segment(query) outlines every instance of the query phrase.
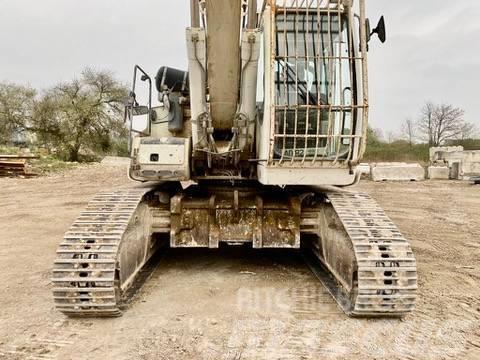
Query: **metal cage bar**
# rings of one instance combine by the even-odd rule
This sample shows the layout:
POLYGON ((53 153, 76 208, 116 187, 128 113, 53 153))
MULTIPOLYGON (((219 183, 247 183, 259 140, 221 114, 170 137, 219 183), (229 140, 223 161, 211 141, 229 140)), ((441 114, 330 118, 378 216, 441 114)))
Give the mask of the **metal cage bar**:
POLYGON ((360 15, 356 15, 352 6, 353 0, 267 0, 263 6, 271 6, 273 14, 271 53, 273 87, 274 91, 272 102, 274 121, 272 128, 272 141, 269 164, 280 166, 344 166, 359 159, 364 148, 368 110, 368 89, 366 77, 366 42, 357 35, 365 36, 364 0, 357 0, 360 15), (360 19, 359 24, 360 30, 356 31, 356 16, 360 19))

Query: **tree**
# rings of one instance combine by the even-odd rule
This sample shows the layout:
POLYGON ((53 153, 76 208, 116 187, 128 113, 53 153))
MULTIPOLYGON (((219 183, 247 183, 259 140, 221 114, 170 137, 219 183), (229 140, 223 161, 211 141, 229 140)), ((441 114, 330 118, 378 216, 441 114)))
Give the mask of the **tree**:
POLYGON ((30 87, 8 83, 0 83, 0 143, 6 144, 12 142, 14 136, 19 134, 25 130, 27 124, 31 119, 36 93, 36 91, 30 87))
POLYGON ((407 118, 402 124, 401 128, 401 132, 403 136, 409 143, 410 147, 412 147, 416 136, 416 127, 415 123, 411 118, 407 118))
POLYGON ((394 142, 398 140, 398 138, 397 134, 393 131, 387 131, 386 136, 386 140, 388 144, 392 144, 394 142))
POLYGON ((420 118, 417 125, 419 130, 422 134, 428 141, 430 147, 434 146, 433 145, 434 121, 433 121, 435 109, 435 105, 431 102, 427 102, 421 110, 420 118))
POLYGON ((80 78, 61 84, 46 92, 42 96, 35 104, 31 124, 28 130, 35 131, 43 144, 54 146, 68 161, 78 161, 80 152, 87 151, 108 150, 112 144, 112 139, 126 136, 126 129, 123 123, 123 103, 128 93, 127 87, 116 80, 110 72, 87 69, 82 72, 80 78))
POLYGON ((367 130, 367 143, 370 145, 377 145, 381 143, 382 135, 383 137, 381 129, 376 128, 372 128, 370 125, 367 130))
POLYGON ((467 123, 463 120, 464 110, 448 104, 442 104, 438 105, 431 103, 426 103, 422 109, 420 118, 418 122, 418 128, 423 136, 428 142, 430 146, 439 146, 452 139, 457 139, 461 137, 463 132, 466 128, 467 123))
POLYGON ((461 128, 461 133, 459 139, 459 140, 463 140, 472 139, 476 137, 478 133, 477 126, 476 128, 475 124, 469 123, 467 122, 466 124, 465 122, 461 128))

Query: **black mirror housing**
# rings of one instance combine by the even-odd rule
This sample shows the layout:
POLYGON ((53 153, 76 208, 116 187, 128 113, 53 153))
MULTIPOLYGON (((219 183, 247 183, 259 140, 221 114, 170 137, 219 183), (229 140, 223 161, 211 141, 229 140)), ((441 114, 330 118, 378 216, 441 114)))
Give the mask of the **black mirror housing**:
POLYGON ((376 28, 375 28, 371 31, 370 36, 376 33, 379 39, 382 43, 385 43, 386 39, 386 28, 384 16, 381 16, 376 28))

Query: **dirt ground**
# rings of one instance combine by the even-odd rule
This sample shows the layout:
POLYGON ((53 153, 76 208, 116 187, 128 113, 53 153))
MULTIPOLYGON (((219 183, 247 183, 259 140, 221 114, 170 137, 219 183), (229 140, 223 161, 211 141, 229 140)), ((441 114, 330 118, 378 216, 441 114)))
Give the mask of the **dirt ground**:
POLYGON ((0 359, 328 359, 480 359, 480 187, 458 182, 384 183, 364 182, 358 187, 374 196, 412 243, 418 261, 419 287, 418 311, 401 320, 364 320, 346 318, 295 252, 256 252, 239 248, 216 251, 170 251, 158 260, 157 267, 132 301, 123 317, 112 319, 68 319, 54 309, 49 279, 57 245, 70 224, 97 191, 133 185, 127 181, 124 168, 91 165, 52 176, 33 179, 0 179, 0 359))

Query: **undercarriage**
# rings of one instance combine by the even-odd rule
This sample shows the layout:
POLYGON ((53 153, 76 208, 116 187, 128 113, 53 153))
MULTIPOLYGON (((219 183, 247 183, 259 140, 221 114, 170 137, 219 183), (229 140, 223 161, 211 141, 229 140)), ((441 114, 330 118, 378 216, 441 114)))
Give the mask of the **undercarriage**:
POLYGON ((221 244, 251 246, 256 249, 269 248, 287 248, 302 252, 307 263, 347 314, 353 316, 402 316, 414 309, 417 284, 415 259, 408 243, 384 212, 368 195, 335 189, 328 191, 306 187, 279 188, 250 183, 241 184, 215 183, 193 185, 184 190, 177 184, 168 184, 99 194, 93 199, 67 232, 58 249, 53 273, 54 297, 57 309, 70 316, 119 316, 128 291, 143 267, 159 248, 168 246, 172 248, 185 247, 218 248, 221 244))

